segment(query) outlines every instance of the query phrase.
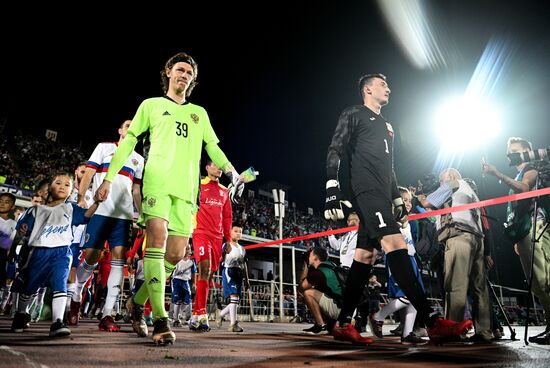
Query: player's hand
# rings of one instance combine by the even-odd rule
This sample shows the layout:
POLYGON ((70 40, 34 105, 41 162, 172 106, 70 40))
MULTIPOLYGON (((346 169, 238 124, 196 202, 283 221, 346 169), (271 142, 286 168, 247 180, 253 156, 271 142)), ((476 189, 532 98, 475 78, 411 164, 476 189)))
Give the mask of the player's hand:
POLYGON ((487 174, 495 176, 497 175, 498 171, 495 166, 483 160, 482 163, 482 174, 485 175, 487 174))
POLYGON ((228 187, 229 193, 229 197, 232 203, 234 204, 238 203, 240 197, 241 197, 244 190, 244 181, 242 177, 237 173, 235 169, 230 170, 225 174, 230 178, 231 182, 228 187))
POLYGON ((106 180, 105 179, 97 190, 94 197, 94 200, 101 202, 105 201, 108 197, 110 192, 111 186, 111 182, 106 180))
POLYGON ((396 221, 400 223, 402 227, 405 227, 408 221, 408 212, 406 208, 405 204, 402 198, 398 196, 398 198, 393 199, 394 210, 394 214, 396 221))
POLYGON ((325 219, 335 221, 344 219, 344 214, 342 206, 343 205, 349 208, 352 207, 351 203, 343 198, 342 194, 339 187, 339 182, 336 180, 328 180, 326 184, 326 190, 325 211, 324 213, 325 219))
POLYGON ((488 256, 485 256, 485 264, 487 269, 489 270, 493 268, 494 266, 494 261, 490 255, 486 255, 488 256))
POLYGON ((134 271, 134 258, 132 257, 127 257, 126 262, 127 268, 129 273, 133 273, 134 271))
POLYGON ((27 233, 28 229, 28 225, 25 223, 23 223, 20 227, 18 231, 18 236, 20 237, 24 237, 27 233))

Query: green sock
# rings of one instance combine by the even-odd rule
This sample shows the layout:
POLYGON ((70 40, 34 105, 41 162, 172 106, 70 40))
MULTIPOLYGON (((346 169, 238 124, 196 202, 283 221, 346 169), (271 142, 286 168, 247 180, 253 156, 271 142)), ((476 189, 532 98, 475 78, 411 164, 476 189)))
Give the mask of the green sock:
POLYGON ((175 267, 176 266, 170 263, 165 259, 164 261, 164 265, 166 277, 169 277, 174 269, 175 267))
POLYGON ((153 320, 167 317, 164 304, 165 296, 165 287, 166 277, 164 265, 164 257, 165 251, 161 248, 147 248, 144 259, 144 286, 146 286, 148 292, 153 314, 153 320))

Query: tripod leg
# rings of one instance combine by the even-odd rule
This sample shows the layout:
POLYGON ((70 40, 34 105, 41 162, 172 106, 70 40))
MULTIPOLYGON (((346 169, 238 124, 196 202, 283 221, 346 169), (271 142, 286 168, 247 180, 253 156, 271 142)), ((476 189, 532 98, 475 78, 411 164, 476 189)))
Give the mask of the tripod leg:
POLYGON ((513 329, 506 313, 494 289, 494 287, 490 280, 489 280, 487 276, 486 279, 491 290, 493 296, 496 301, 499 308, 504 317, 506 324, 510 331, 511 340, 514 341, 516 340, 516 333, 514 329, 513 329))

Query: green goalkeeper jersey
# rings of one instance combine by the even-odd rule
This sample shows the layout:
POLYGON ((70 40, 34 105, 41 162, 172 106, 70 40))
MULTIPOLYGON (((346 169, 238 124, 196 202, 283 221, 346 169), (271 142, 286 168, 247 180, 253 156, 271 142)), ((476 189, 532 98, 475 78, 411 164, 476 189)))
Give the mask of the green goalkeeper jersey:
POLYGON ((149 98, 142 102, 135 115, 125 137, 120 143, 113 157, 105 179, 112 182, 114 178, 129 156, 139 139, 149 139, 150 148, 144 170, 143 185, 143 193, 145 198, 149 193, 159 195, 170 195, 194 203, 196 202, 200 172, 200 161, 203 141, 206 150, 214 163, 221 168, 225 167, 229 162, 225 155, 217 145, 219 141, 211 125, 206 109, 188 102, 179 104, 167 97, 149 98))

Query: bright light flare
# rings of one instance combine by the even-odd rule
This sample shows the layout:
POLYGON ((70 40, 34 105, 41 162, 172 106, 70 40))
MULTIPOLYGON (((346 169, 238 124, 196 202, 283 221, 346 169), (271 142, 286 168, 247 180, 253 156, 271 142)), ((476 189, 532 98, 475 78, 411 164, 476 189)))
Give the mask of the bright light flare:
POLYGON ((388 27, 404 53, 413 65, 420 69, 437 69, 446 65, 444 57, 435 33, 432 29, 430 18, 421 0, 378 0, 378 4, 388 27))
POLYGON ((436 115, 436 124, 438 135, 440 139, 442 151, 449 152, 463 152, 466 150, 471 150, 479 147, 493 138, 499 133, 501 126, 499 117, 497 112, 488 102, 479 100, 462 98, 452 100, 444 104, 439 110, 436 115))

